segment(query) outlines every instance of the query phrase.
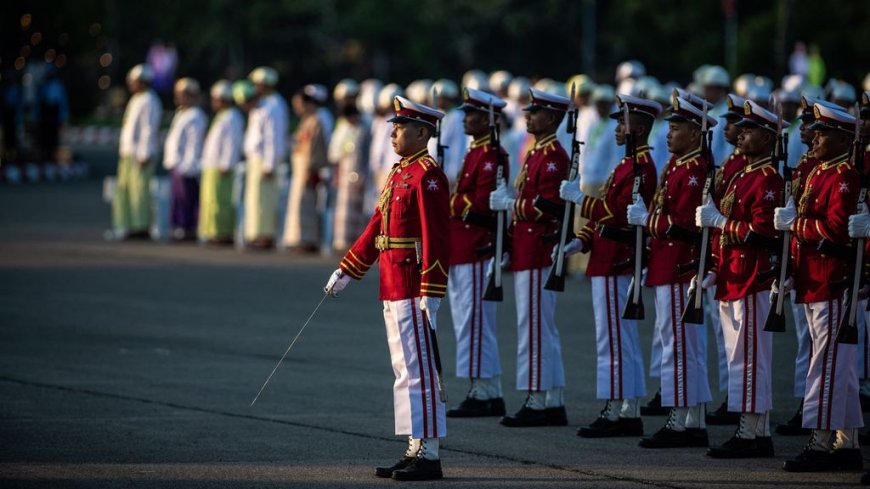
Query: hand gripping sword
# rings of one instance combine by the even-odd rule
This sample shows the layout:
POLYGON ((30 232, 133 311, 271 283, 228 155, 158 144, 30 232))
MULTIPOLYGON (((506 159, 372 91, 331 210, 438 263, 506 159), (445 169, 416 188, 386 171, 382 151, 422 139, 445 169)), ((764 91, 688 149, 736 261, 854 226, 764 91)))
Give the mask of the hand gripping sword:
MULTIPOLYGON (((573 227, 575 203, 571 202, 565 202, 564 213, 561 221, 558 241, 556 245, 556 255, 543 288, 554 291, 564 292, 566 272, 566 259, 564 249, 569 237, 569 233, 573 227)), ((574 101, 575 88, 572 83, 570 104, 568 113, 567 132, 572 135, 571 160, 567 177, 568 181, 576 180, 579 170, 580 144, 576 137, 577 121, 579 110, 574 101)))
MULTIPOLYGON (((707 270, 707 250, 710 240, 710 228, 703 226, 701 238, 697 273, 694 279, 695 285, 687 301, 681 317, 682 323, 703 324, 704 320, 702 281, 707 270)), ((708 173, 703 190, 702 199, 702 204, 708 203, 712 198, 714 192, 716 167, 710 149, 712 133, 708 128, 707 114, 709 106, 707 102, 703 100, 703 112, 701 146, 701 155, 708 159, 708 173)))
MULTIPOLYGON (((506 211, 496 211, 496 225, 495 250, 483 299, 489 301, 503 301, 503 296, 501 260, 504 249, 504 232, 506 216, 506 211)), ((496 154, 497 167, 496 174, 496 188, 504 176, 505 162, 501 154, 500 135, 495 120, 493 104, 490 101, 489 108, 490 143, 496 154)))
MULTIPOLYGON (((643 240, 644 226, 640 225, 635 227, 634 271, 629 288, 629 295, 622 314, 622 319, 644 320, 645 314, 642 298, 642 276, 644 244, 643 240)), ((636 141, 631 131, 629 103, 623 102, 626 152, 626 157, 632 159, 634 177, 632 191, 632 202, 636 201, 640 194, 640 189, 642 182, 642 171, 637 160, 636 141)))
MULTIPOLYGON (((436 377, 440 400, 445 403, 447 402, 447 393, 444 387, 442 369, 442 365, 436 330, 435 317, 429 317, 429 310, 424 314, 422 314, 424 321, 428 326, 428 332, 432 345, 432 354, 434 358, 436 370, 436 377)), ((418 267, 422 267, 423 255, 422 242, 416 240, 415 245, 415 249, 418 267)))
MULTIPOLYGON (((865 238, 853 239, 853 245, 855 256, 852 272, 852 278, 850 287, 847 291, 846 302, 846 314, 840 322, 837 335, 837 342, 845 344, 857 344, 858 340, 857 316, 859 308, 859 293, 863 271, 864 252, 865 238)), ((855 134, 852 152, 853 165, 860 178, 860 190, 858 198, 856 213, 863 213, 867 194, 868 180, 863 168, 865 144, 861 135, 861 117, 856 116, 855 134)), ((860 115, 860 105, 856 101, 855 113, 860 115)))
MULTIPOLYGON (((783 285, 787 278, 791 235, 790 231, 782 231, 782 245, 776 282, 778 288, 772 294, 772 306, 769 310, 764 325, 764 331, 775 332, 782 332, 786 331, 784 308, 786 294, 783 289, 783 285)), ((782 161, 782 174, 784 181, 783 206, 787 205, 792 196, 792 171, 788 164, 787 148, 788 144, 788 133, 782 133, 782 110, 781 101, 777 101, 777 114, 778 118, 777 129, 777 141, 774 152, 774 163, 782 161)))

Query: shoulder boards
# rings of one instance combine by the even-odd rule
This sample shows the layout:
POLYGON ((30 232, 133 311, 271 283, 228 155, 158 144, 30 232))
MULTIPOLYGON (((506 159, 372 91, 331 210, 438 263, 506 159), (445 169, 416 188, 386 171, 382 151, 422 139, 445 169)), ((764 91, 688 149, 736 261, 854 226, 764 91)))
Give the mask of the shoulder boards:
POLYGON ((425 156, 417 160, 420 165, 425 169, 423 170, 427 170, 437 165, 433 159, 429 156, 425 156))

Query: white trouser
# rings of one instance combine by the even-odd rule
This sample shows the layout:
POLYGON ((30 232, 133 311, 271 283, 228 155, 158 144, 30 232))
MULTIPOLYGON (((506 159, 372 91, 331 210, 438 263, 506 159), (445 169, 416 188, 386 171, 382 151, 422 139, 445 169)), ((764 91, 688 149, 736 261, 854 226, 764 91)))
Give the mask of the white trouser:
POLYGON ((451 266, 449 271, 448 292, 451 312, 457 344, 456 361, 456 376, 464 378, 491 378, 501 374, 501 370, 496 332, 496 302, 482 300, 487 281, 486 276, 493 260, 489 260, 451 266))
POLYGON ((661 378, 662 348, 661 337, 657 333, 654 327, 652 334, 649 371, 649 376, 653 378, 661 378))
POLYGON ((685 303, 687 288, 686 284, 670 284, 655 287, 656 298, 655 303, 656 314, 655 325, 655 333, 662 345, 662 358, 660 366, 662 406, 689 407, 710 401, 712 398, 707 377, 706 360, 702 355, 701 341, 706 341, 706 330, 704 325, 685 324, 680 320, 685 303))
POLYGON ((813 354, 810 361, 804 398, 803 427, 821 430, 835 430, 863 427, 863 418, 858 395, 857 352, 857 345, 838 343, 836 339, 840 321, 845 312, 842 299, 804 304, 809 324, 809 331, 813 346, 813 354))
POLYGON ((395 376, 394 393, 395 434, 423 438, 441 437, 446 436, 445 405, 440 399, 434 354, 431 349, 432 344, 428 322, 419 307, 420 298, 392 301, 384 301, 384 316, 391 359, 395 376))
POLYGON ((797 351, 795 359, 794 380, 794 396, 798 398, 803 398, 806 388, 807 373, 812 353, 812 343, 810 338, 806 311, 803 304, 797 304, 795 301, 795 291, 791 291, 791 301, 795 327, 794 326, 797 343, 797 351))
MULTIPOLYGON (((713 333, 715 337, 716 345, 718 372, 718 384, 719 392, 727 392, 728 380, 728 361, 720 318, 718 301, 715 299, 716 287, 712 286, 704 290, 704 309, 705 323, 710 324, 713 333)), ((705 349, 704 358, 708 358, 706 350, 707 342, 704 340, 703 345, 705 349)))
POLYGON ((557 293, 543 288, 549 267, 541 269, 524 270, 514 273, 518 329, 517 389, 527 391, 544 391, 564 386, 564 371, 559 333, 555 321, 555 310, 557 293))
POLYGON ((592 293, 597 345, 597 398, 602 399, 635 399, 645 395, 644 367, 636 321, 632 320, 622 319, 622 309, 626 301, 631 276, 591 276, 592 293))
POLYGON ((729 373, 728 396, 728 411, 762 414, 772 409, 772 333, 762 330, 769 308, 769 290, 763 290, 740 299, 720 301, 719 312, 728 358, 729 373))

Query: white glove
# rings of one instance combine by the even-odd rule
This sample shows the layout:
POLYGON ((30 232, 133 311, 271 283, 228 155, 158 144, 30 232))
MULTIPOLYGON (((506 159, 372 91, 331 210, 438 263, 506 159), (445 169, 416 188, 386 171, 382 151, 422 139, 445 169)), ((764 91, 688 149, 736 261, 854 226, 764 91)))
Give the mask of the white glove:
POLYGON ((627 220, 629 224, 641 226, 645 226, 649 216, 649 213, 641 197, 638 195, 634 203, 630 204, 627 208, 627 220))
POLYGON ((708 271, 701 283, 701 289, 707 289, 716 285, 718 274, 712 271, 708 271))
POLYGON ((723 229, 727 221, 724 215, 723 216, 712 202, 708 201, 707 203, 696 208, 695 223, 699 227, 714 227, 723 229))
POLYGON ((870 213, 867 213, 865 208, 865 212, 857 214, 851 215, 848 222, 848 232, 850 237, 855 238, 863 238, 870 237, 870 213))
POLYGON ((777 207, 774 212, 774 228, 781 231, 792 231, 796 216, 796 207, 793 198, 790 198, 785 207, 777 207))
MULTIPOLYGON (((794 282, 793 277, 787 277, 784 283, 784 294, 789 294, 793 290, 794 282)), ((779 285, 778 284, 778 280, 774 280, 771 287, 771 299, 773 298, 772 296, 780 291, 779 285)))
POLYGON ((440 306, 441 299, 428 296, 422 296, 420 300, 420 309, 426 313, 428 319, 432 329, 437 331, 437 312, 440 306))
POLYGON ((694 295, 697 288, 697 275, 695 275, 690 281, 689 286, 687 292, 687 298, 691 298, 694 295))
MULTIPOLYGON (((563 246, 564 257, 568 257, 581 252, 586 252, 585 247, 582 240, 575 238, 563 246)), ((555 262, 557 253, 558 247, 554 247, 551 253, 551 260, 555 262)))
POLYGON ((509 210, 513 208, 515 201, 510 192, 504 179, 498 181, 497 189, 490 193, 489 202, 491 210, 498 211, 509 210))
POLYGON ((579 178, 572 180, 563 180, 560 185, 559 194, 562 199, 576 204, 580 204, 584 198, 584 194, 580 189, 579 182, 579 178))
POLYGON ((337 269, 332 274, 324 288, 324 292, 336 297, 348 284, 350 280, 350 276, 344 274, 341 269, 337 269))
POLYGON ((500 265, 502 269, 506 269, 510 267, 511 261, 510 253, 506 252, 503 252, 502 259, 501 257, 500 265))

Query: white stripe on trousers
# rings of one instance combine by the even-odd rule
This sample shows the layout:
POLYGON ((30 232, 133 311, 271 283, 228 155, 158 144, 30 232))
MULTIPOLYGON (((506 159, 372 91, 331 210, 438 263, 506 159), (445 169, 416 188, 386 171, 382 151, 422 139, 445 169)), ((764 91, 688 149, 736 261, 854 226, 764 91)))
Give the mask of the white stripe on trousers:
POLYGON ((836 430, 863 427, 863 417, 858 396, 857 345, 838 343, 836 339, 840 321, 845 312, 841 298, 833 300, 805 304, 813 348, 813 355, 810 361, 804 398, 803 427, 813 429, 836 430))
POLYGON ((496 332, 496 302, 482 300, 487 280, 487 272, 493 262, 489 260, 451 266, 449 271, 448 292, 451 312, 457 344, 456 363, 456 376, 463 378, 490 378, 501 375, 501 370, 496 332))
POLYGON ((514 273, 518 329, 517 389, 527 391, 544 391, 558 387, 564 387, 565 381, 560 339, 555 320, 556 292, 544 289, 542 279, 548 273, 549 267, 545 268, 519 271, 514 273))
POLYGON ((711 400, 712 398, 707 377, 706 360, 702 355, 701 341, 706 341, 706 330, 704 325, 684 324, 681 319, 687 292, 684 283, 655 286, 655 307, 656 311, 655 332, 662 344, 661 379, 661 390, 662 406, 691 407, 711 400))
POLYGON ((763 330, 763 325, 770 305, 769 290, 763 290, 740 299, 719 302, 720 317, 729 361, 728 411, 764 414, 772 408, 772 333, 763 330))
POLYGON ((622 318, 622 308, 626 302, 631 276, 596 276, 591 278, 594 317, 596 329, 597 349, 597 399, 635 399, 646 395, 644 367, 636 321, 622 318))
POLYGON ((794 380, 794 396, 798 398, 803 398, 806 388, 806 384, 807 374, 812 353, 812 343, 810 337, 806 311, 804 305, 795 303, 796 294, 795 291, 791 291, 791 302, 795 326, 794 326, 797 343, 797 351, 795 359, 794 380))
POLYGON ((419 308, 420 298, 414 298, 395 301, 384 301, 384 317, 391 360, 395 376, 394 395, 395 435, 407 435, 417 438, 443 437, 446 435, 445 406, 439 395, 434 357, 430 353, 431 338, 429 332, 428 322, 419 308))

